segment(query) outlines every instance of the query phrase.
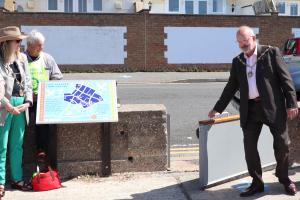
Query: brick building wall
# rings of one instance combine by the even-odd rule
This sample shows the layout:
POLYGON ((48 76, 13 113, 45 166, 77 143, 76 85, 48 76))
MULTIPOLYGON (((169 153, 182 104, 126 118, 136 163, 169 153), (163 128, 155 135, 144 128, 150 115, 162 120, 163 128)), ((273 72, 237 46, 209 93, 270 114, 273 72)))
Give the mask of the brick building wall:
MULTIPOLYGON (((247 25, 260 28, 258 37, 261 44, 275 45, 281 47, 286 39, 292 36, 292 28, 300 27, 300 21, 298 17, 283 17, 275 15, 269 16, 234 16, 212 15, 199 16, 197 15, 182 15, 150 14, 146 12, 138 14, 91 14, 57 13, 18 13, 0 12, 0 28, 11 25, 22 26, 115 26, 127 26, 127 32, 124 36, 128 44, 124 47, 127 53, 124 64, 118 65, 103 64, 95 65, 59 65, 63 71, 83 71, 87 72, 122 71, 174 71, 217 70, 227 70, 231 65, 227 63, 209 64, 168 64, 164 54, 167 49, 163 41, 168 37, 164 32, 164 27, 238 27, 242 25, 247 25)), ((221 53, 227 49, 217 49, 216 53, 221 53)))

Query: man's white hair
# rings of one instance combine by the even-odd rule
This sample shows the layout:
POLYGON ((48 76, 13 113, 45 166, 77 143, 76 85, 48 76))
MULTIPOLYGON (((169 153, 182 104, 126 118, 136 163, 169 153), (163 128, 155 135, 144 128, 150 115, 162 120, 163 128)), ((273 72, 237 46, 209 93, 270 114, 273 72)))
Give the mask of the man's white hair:
POLYGON ((44 44, 45 40, 45 38, 42 33, 36 30, 32 30, 29 34, 29 36, 27 38, 27 44, 34 44, 39 43, 44 44))
POLYGON ((237 32, 239 34, 243 33, 241 32, 246 33, 250 36, 256 36, 253 30, 253 29, 248 26, 247 26, 243 25, 245 26, 240 26, 237 32))

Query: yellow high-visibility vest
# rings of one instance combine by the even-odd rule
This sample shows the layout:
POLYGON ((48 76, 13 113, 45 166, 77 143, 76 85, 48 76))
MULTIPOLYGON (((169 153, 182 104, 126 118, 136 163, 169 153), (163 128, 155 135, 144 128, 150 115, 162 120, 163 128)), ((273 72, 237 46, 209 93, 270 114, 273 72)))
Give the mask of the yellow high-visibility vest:
POLYGON ((29 63, 29 69, 31 74, 32 86, 33 91, 36 95, 38 92, 38 85, 40 81, 44 81, 49 80, 48 73, 47 75, 46 69, 46 65, 43 56, 43 54, 41 53, 38 59, 29 63))

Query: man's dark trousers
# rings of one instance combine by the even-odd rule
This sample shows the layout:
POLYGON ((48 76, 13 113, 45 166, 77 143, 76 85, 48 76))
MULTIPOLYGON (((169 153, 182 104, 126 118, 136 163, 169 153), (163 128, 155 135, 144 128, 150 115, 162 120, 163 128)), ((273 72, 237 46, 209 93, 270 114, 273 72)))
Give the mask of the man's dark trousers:
POLYGON ((263 124, 269 126, 272 136, 273 134, 274 141, 273 145, 275 157, 277 164, 276 171, 276 175, 281 183, 286 184, 291 182, 288 176, 289 154, 289 145, 290 141, 288 136, 287 123, 277 124, 268 124, 261 105, 260 101, 249 100, 248 107, 247 124, 243 127, 245 156, 249 173, 252 178, 253 176, 253 182, 257 184, 262 184, 262 171, 260 159, 259 154, 257 149, 257 145, 260 134, 263 124))
MULTIPOLYGON (((48 152, 50 137, 49 139, 50 131, 50 125, 48 124, 35 124, 35 128, 36 140, 37 151, 40 152, 42 151, 46 153, 46 154, 50 153, 48 152)), ((32 107, 30 109, 30 113, 35 115, 36 117, 36 108, 37 104, 35 102, 32 107)))

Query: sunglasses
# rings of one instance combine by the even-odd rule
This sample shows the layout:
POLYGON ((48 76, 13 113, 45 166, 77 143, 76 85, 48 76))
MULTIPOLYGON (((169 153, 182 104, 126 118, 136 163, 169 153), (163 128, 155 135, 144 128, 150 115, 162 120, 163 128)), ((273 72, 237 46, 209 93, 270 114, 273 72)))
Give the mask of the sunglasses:
POLYGON ((21 40, 11 40, 11 42, 15 42, 15 43, 19 44, 23 41, 21 40))

